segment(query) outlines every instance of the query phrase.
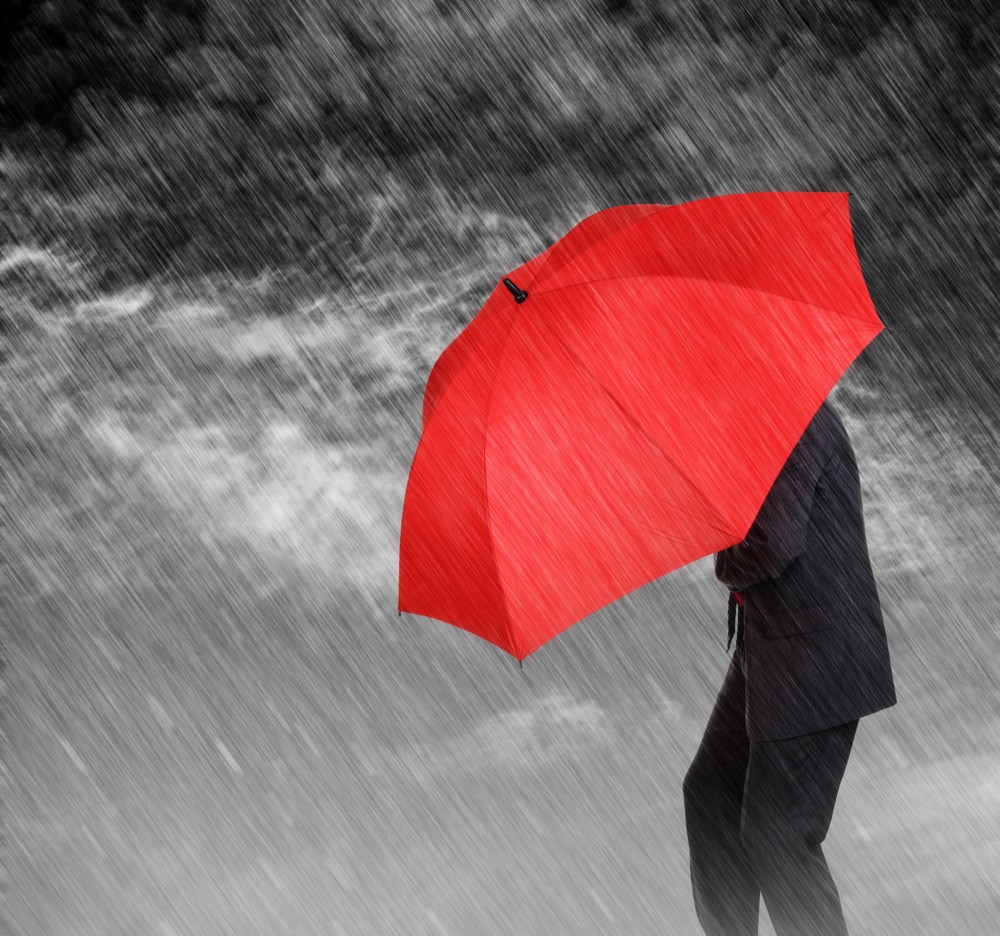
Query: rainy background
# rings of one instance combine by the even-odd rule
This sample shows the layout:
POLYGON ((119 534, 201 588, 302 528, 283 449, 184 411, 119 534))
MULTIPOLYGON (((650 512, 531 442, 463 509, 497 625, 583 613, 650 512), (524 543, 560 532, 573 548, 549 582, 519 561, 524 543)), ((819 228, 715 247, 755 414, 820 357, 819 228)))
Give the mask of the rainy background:
POLYGON ((696 934, 679 788, 725 670, 725 596, 706 559, 657 580, 579 623, 528 659, 523 669, 487 643, 437 621, 396 613, 397 550, 404 484, 419 433, 422 390, 433 362, 503 276, 593 210, 624 202, 670 203, 730 192, 777 189, 850 191, 858 251, 875 304, 888 325, 833 393, 858 452, 872 558, 882 597, 900 704, 862 721, 826 846, 853 934, 992 934, 1000 911, 1000 692, 996 678, 998 498, 996 343, 998 128, 995 4, 825 1, 723 4, 702 0, 357 0, 15 0, 0 8, 0 428, 2 443, 3 912, 8 932, 32 934, 696 934))

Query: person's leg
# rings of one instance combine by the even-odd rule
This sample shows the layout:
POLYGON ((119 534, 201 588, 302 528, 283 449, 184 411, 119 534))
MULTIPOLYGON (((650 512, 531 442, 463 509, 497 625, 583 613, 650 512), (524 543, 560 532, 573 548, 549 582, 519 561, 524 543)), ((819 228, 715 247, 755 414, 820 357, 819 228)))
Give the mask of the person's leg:
POLYGON ((742 649, 738 648, 734 655, 696 754, 685 777, 683 788, 692 885, 696 912, 707 936, 756 936, 758 929, 759 889, 748 865, 740 839, 740 829, 744 782, 749 754, 745 717, 745 680, 742 668, 742 649))
POLYGON ((838 892, 821 847, 831 822, 837 795, 859 722, 855 721, 823 731, 787 740, 757 743, 751 746, 743 811, 742 838, 776 933, 780 936, 846 936, 847 930, 838 892))

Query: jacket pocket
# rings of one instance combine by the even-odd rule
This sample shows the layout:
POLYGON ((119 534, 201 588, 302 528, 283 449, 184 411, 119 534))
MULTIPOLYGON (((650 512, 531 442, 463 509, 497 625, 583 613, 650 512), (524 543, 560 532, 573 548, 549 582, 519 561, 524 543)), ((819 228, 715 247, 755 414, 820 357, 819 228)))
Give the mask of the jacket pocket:
POLYGON ((758 615, 756 619, 765 637, 772 639, 827 630, 835 625, 835 611, 828 606, 814 606, 786 611, 758 615))

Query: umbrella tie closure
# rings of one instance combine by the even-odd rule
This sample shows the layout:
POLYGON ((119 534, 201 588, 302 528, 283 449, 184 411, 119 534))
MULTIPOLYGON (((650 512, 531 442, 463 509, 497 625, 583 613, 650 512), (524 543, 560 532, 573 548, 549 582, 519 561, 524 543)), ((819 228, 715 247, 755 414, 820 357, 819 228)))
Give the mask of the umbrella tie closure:
POLYGON ((730 591, 728 604, 727 625, 727 642, 726 646, 727 652, 732 644, 734 634, 736 637, 736 648, 738 649, 744 640, 744 597, 740 591, 730 591))
POLYGON ((503 284, 512 294, 516 303, 521 304, 528 298, 529 293, 521 289, 509 278, 506 277, 502 280, 503 284))

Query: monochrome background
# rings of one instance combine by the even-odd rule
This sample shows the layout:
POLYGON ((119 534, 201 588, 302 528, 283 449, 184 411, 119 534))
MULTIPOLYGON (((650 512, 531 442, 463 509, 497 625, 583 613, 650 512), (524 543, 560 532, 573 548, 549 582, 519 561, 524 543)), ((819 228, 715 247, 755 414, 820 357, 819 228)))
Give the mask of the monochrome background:
POLYGON ((660 579, 585 619, 518 666, 486 642, 437 621, 395 613, 399 525, 405 481, 420 430, 421 394, 432 364, 504 275, 596 209, 625 202, 672 203, 729 192, 781 189, 849 191, 860 261, 886 330, 853 366, 834 394, 859 454, 871 554, 883 602, 900 704, 862 721, 827 846, 853 934, 986 936, 1000 914, 1000 686, 996 677, 998 564, 997 372, 999 15, 995 4, 810 0, 724 4, 703 0, 12 0, 0 8, 0 648, 2 663, 2 910, 9 933, 72 934, 696 934, 679 787, 725 670, 725 598, 707 559, 660 579))

